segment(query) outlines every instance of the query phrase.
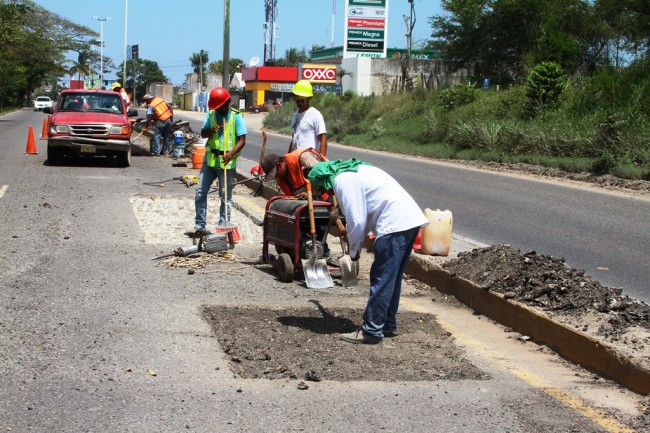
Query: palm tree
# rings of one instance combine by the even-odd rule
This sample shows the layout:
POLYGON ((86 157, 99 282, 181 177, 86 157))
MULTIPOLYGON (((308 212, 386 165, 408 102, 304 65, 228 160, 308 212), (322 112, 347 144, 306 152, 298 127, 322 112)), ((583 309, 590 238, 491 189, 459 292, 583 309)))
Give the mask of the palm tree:
POLYGON ((82 75, 85 78, 86 75, 90 74, 90 52, 84 50, 79 52, 78 55, 77 61, 73 63, 68 73, 73 77, 76 72, 78 75, 78 80, 81 80, 82 75))
MULTIPOLYGON (((305 50, 306 49, 299 50, 296 48, 290 48, 285 51, 285 57, 281 59, 279 63, 285 66, 298 66, 299 63, 303 63, 308 61, 309 59, 305 50)), ((278 64, 278 62, 275 63, 278 64)))
POLYGON ((202 82, 202 86, 205 86, 206 82, 206 70, 208 67, 209 56, 207 51, 202 50, 198 53, 193 53, 189 59, 193 67, 193 71, 199 76, 202 82))

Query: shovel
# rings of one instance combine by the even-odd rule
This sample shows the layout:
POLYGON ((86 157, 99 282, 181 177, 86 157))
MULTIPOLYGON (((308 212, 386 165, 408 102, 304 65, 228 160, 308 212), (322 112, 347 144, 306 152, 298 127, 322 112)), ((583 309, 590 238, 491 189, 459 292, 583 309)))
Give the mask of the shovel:
POLYGON ((318 258, 315 222, 312 193, 311 188, 311 184, 308 180, 306 183, 309 217, 310 227, 310 234, 312 238, 312 254, 310 258, 301 260, 305 277, 305 281, 308 288, 318 289, 334 287, 334 285, 325 260, 321 258, 318 258))
POLYGON ((339 259, 339 268, 340 268, 342 284, 345 288, 357 286, 359 282, 357 276, 358 278, 358 262, 352 261, 347 244, 346 239, 344 241, 345 235, 341 234, 339 237, 340 239, 342 250, 344 255, 339 259))
POLYGON ((133 139, 131 141, 133 144, 136 140, 137 141, 138 138, 144 134, 144 131, 141 132, 133 139))
MULTIPOLYGON (((338 262, 341 275, 341 281, 344 288, 357 286, 359 282, 358 279, 358 262, 352 261, 351 257, 349 254, 349 246, 347 242, 346 229, 340 218, 336 218, 336 223, 338 231, 338 235, 340 240, 343 256, 339 258, 338 262)), ((335 195, 332 195, 332 199, 334 207, 334 212, 338 212, 339 206, 335 195)))

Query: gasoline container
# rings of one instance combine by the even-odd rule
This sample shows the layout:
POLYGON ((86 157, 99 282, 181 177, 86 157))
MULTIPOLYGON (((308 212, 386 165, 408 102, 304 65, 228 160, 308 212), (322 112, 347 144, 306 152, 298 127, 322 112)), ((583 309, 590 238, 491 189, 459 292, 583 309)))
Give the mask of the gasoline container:
POLYGON ((424 214, 429 221, 429 225, 422 229, 421 242, 421 250, 422 254, 445 256, 449 254, 451 239, 453 218, 451 211, 447 210, 442 211, 438 209, 434 210, 428 208, 424 210, 424 214))

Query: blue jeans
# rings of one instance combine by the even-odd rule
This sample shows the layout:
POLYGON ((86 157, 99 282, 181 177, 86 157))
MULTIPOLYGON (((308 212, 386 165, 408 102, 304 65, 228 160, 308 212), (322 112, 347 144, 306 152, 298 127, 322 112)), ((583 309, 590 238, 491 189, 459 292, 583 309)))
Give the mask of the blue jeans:
POLYGON ((167 153, 169 146, 169 137, 171 130, 172 123, 170 118, 164 121, 157 121, 156 126, 154 130, 154 147, 153 152, 157 155, 163 153, 163 154, 167 153), (162 136, 163 141, 162 150, 160 143, 161 137, 162 136))
POLYGON ((364 322, 361 329, 372 336, 383 338, 383 328, 397 329, 396 315, 399 305, 403 273, 410 256, 419 228, 419 226, 411 229, 382 236, 375 240, 373 248, 375 257, 370 269, 370 294, 363 317, 364 322))
MULTIPOLYGON (((225 224, 226 218, 226 207, 224 204, 224 170, 218 166, 213 167, 209 167, 207 163, 207 152, 200 172, 198 185, 195 196, 195 228, 200 228, 204 229, 206 225, 207 205, 207 195, 213 182, 217 179, 219 180, 219 195, 221 203, 220 208, 219 225, 225 224)), ((227 205, 228 217, 228 221, 230 221, 232 202, 232 194, 234 179, 236 168, 235 167, 227 169, 228 198, 227 205)))

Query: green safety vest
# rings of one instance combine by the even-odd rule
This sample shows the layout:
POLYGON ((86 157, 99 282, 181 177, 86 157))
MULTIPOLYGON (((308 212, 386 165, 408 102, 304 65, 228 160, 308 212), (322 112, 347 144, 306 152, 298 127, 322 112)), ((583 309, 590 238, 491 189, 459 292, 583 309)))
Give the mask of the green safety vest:
MULTIPOLYGON (((208 167, 215 167, 218 160, 220 168, 224 168, 222 155, 235 147, 237 142, 236 131, 236 115, 240 112, 231 107, 226 122, 226 127, 218 133, 216 137, 213 135, 209 138, 206 144, 206 149, 210 151, 206 155, 208 167)), ((217 125, 217 114, 215 110, 209 110, 210 129, 217 125)), ((236 154, 231 160, 226 168, 230 169, 235 167, 239 154, 236 154)))

